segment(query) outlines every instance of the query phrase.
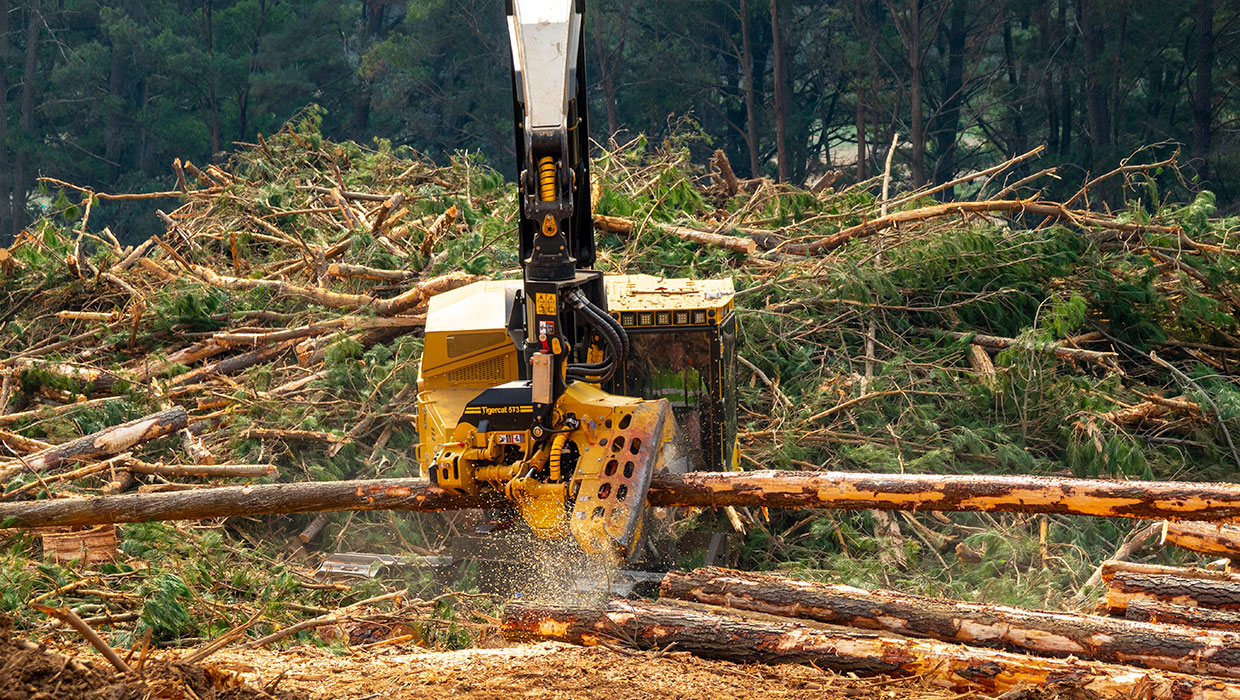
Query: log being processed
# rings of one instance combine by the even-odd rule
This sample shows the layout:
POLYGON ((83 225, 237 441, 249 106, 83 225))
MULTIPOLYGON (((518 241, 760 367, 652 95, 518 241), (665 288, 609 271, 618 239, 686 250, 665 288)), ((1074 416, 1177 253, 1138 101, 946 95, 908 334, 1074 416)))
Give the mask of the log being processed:
POLYGON ((741 473, 695 472, 678 477, 660 476, 651 485, 649 500, 654 506, 726 506, 896 510, 1020 512, 1156 519, 1221 520, 1240 516, 1240 485, 1221 483, 1114 481, 1035 476, 883 474, 820 471, 796 472, 767 470, 741 473))
POLYGON ((1205 634, 1195 629, 1099 616, 1029 610, 945 600, 888 591, 874 591, 845 586, 801 581, 776 576, 714 568, 704 568, 689 572, 668 572, 660 589, 663 597, 930 639, 1053 656, 1075 656, 1186 673, 1197 673, 1240 678, 1240 635, 1205 634))
MULTIPOLYGON (((1025 476, 880 474, 833 472, 756 471, 752 472, 696 472, 654 476, 647 498, 654 507, 712 507, 735 506, 797 508, 1049 513, 1130 518, 1217 520, 1240 516, 1240 484, 1114 481, 1025 476)), ((438 511, 493 506, 496 501, 444 491, 424 479, 388 479, 383 480, 266 484, 158 494, 137 494, 36 502, 0 503, 0 527, 40 527, 315 512, 383 510, 438 511)))
POLYGON ((1069 658, 1048 658, 940 642, 877 634, 819 629, 802 624, 748 620, 719 612, 616 600, 601 608, 565 607, 510 603, 505 608, 500 629, 508 640, 552 640, 592 646, 606 642, 653 650, 672 648, 707 658, 746 663, 797 663, 860 676, 921 677, 927 684, 960 692, 1002 693, 1026 686, 1042 688, 1071 687, 1108 697, 1128 697, 1134 688, 1141 688, 1141 697, 1151 700, 1232 700, 1240 698, 1240 684, 1217 679, 1069 658))

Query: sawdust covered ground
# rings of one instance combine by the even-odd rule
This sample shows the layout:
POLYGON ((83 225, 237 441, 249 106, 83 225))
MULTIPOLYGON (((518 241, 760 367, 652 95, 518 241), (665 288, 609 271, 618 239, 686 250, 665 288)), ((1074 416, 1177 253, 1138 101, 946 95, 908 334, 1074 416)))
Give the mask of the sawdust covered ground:
POLYGON ((925 687, 917 680, 848 679, 807 666, 762 666, 705 660, 680 652, 660 653, 577 647, 548 642, 540 644, 443 652, 418 652, 407 650, 375 650, 350 656, 334 656, 330 651, 315 647, 297 647, 282 651, 222 651, 211 658, 213 664, 238 673, 253 685, 268 686, 279 676, 278 688, 306 692, 313 699, 350 699, 379 698, 385 700, 510 698, 608 700, 651 698, 686 700, 729 698, 857 698, 863 700, 940 700, 962 696, 925 687))

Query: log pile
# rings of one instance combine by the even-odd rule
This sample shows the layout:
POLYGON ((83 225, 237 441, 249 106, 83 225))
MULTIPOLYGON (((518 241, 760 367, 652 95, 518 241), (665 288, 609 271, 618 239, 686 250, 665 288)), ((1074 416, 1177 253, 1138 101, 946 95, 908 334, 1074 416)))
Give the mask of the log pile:
POLYGON ((617 601, 591 608, 509 602, 502 617, 502 631, 509 640, 554 640, 586 645, 612 644, 652 650, 674 649, 709 658, 745 663, 798 663, 861 676, 916 677, 933 686, 963 693, 1001 694, 1028 686, 1051 689, 1083 689, 1093 697, 1127 697, 1136 686, 1146 698, 1221 700, 1240 697, 1240 682, 1220 678, 1240 678, 1240 635, 1158 623, 985 606, 801 581, 772 576, 717 569, 703 569, 686 573, 671 572, 664 578, 660 603, 617 601))
POLYGON ((1209 565, 1222 568, 1198 568, 1115 561, 1105 562, 1098 572, 1106 584, 1105 598, 1098 607, 1105 612, 1131 620, 1170 623, 1201 629, 1240 631, 1240 575, 1231 568, 1240 555, 1240 529, 1228 523, 1186 522, 1167 521, 1161 525, 1161 543, 1204 554, 1224 557, 1209 565))

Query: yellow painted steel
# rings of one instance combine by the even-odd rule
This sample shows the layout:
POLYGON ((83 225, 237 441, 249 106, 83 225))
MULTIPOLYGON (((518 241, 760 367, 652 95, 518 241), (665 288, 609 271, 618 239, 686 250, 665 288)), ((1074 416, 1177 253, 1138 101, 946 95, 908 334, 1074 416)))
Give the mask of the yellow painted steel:
POLYGON ((556 196, 556 185, 555 181, 556 173, 556 164, 553 157, 549 156, 545 156, 538 161, 538 174, 539 196, 541 201, 546 202, 551 202, 555 200, 556 196))

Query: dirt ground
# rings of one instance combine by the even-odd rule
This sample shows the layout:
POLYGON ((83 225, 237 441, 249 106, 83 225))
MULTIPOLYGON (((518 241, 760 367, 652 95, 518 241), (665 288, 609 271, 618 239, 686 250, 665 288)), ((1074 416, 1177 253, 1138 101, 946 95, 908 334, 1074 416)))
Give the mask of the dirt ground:
POLYGON ((380 697, 384 700, 516 698, 593 700, 666 699, 686 700, 759 697, 777 699, 858 698, 862 700, 939 700, 963 696, 923 687, 918 680, 851 679, 806 666, 753 666, 701 659, 678 651, 656 653, 594 647, 590 649, 549 642, 539 644, 443 652, 420 652, 409 649, 379 649, 350 656, 335 656, 328 650, 316 647, 296 647, 281 651, 221 651, 209 663, 237 673, 252 686, 268 687, 278 678, 277 688, 305 692, 313 699, 361 700, 380 697))
POLYGON ((288 689, 275 689, 270 693, 245 684, 236 675, 213 666, 182 663, 153 658, 144 663, 134 658, 131 665, 141 670, 141 676, 117 673, 97 654, 87 656, 76 653, 61 653, 12 636, 10 620, 0 614, 0 700, 260 700, 301 700, 307 696, 288 689))

